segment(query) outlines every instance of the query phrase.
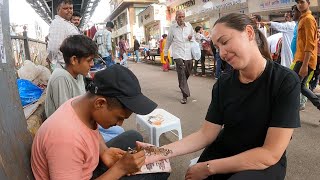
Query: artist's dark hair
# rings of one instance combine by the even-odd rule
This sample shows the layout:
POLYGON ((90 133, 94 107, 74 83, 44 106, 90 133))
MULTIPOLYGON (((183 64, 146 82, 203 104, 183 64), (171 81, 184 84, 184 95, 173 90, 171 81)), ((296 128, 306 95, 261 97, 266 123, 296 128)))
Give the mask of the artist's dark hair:
POLYGON ((163 38, 167 37, 167 34, 163 34, 162 37, 163 38))
POLYGON ((65 63, 68 65, 70 64, 70 59, 72 56, 76 56, 80 63, 80 58, 85 58, 94 55, 94 56, 98 54, 98 50, 97 46, 93 40, 88 37, 84 35, 73 35, 71 36, 70 36, 65 39, 60 47, 60 51, 62 52, 65 63))
POLYGON ((222 17, 215 22, 214 26, 222 23, 226 26, 230 28, 238 31, 243 32, 248 25, 250 25, 253 27, 255 34, 255 39, 261 54, 267 59, 271 59, 270 51, 269 50, 267 40, 263 33, 259 30, 255 22, 248 16, 244 14, 238 13, 232 13, 222 17))

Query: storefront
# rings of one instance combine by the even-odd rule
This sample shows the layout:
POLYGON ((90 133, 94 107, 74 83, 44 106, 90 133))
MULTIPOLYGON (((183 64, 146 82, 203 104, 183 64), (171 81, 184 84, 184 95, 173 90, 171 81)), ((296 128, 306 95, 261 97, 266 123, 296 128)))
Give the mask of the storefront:
POLYGON ((171 7, 170 8, 171 18, 172 23, 175 19, 175 14, 177 10, 184 10, 185 12, 187 22, 190 22, 193 27, 200 26, 204 28, 206 34, 208 34, 210 29, 218 18, 228 13, 234 12, 247 13, 248 11, 247 1, 245 0, 193 0, 181 1, 177 0, 175 1, 168 1, 167 6, 171 7))
POLYGON ((145 41, 148 42, 152 36, 156 41, 160 41, 162 35, 168 33, 168 29, 169 27, 168 23, 170 19, 166 5, 162 5, 152 4, 143 11, 138 15, 139 22, 139 26, 143 27, 145 36, 145 41))

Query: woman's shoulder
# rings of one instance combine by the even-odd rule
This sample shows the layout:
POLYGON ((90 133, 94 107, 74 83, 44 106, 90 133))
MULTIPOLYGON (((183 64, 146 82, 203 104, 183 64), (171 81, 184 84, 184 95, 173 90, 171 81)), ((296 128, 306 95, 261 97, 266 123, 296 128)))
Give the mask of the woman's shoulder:
POLYGON ((269 67, 274 78, 281 79, 285 79, 289 77, 290 77, 290 79, 296 82, 300 82, 298 75, 292 70, 277 63, 270 60, 269 61, 270 64, 269 67))

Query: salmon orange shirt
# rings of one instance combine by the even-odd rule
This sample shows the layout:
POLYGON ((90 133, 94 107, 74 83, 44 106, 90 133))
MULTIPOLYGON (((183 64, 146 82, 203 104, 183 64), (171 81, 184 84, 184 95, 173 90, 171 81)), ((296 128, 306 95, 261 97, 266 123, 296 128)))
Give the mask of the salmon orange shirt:
POLYGON ((70 103, 76 98, 74 98, 67 101, 42 124, 35 136, 32 147, 31 162, 32 171, 36 179, 43 180, 87 180, 92 177, 92 173, 97 166, 99 161, 99 143, 100 137, 98 129, 93 130, 86 126, 79 118, 70 103))

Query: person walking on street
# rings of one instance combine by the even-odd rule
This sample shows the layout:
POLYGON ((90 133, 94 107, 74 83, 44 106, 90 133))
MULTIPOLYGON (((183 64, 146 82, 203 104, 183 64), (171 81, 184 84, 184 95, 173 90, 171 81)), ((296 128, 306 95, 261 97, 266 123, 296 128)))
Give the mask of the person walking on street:
MULTIPOLYGON (((203 47, 203 41, 210 41, 210 39, 205 37, 203 34, 203 27, 199 26, 198 25, 195 29, 196 34, 195 35, 195 40, 199 43, 201 51, 201 59, 200 57, 201 65, 201 76, 204 77, 206 76, 205 71, 205 58, 206 52, 203 47)), ((198 61, 200 60, 195 60, 194 71, 194 75, 200 75, 197 73, 198 61)))
POLYGON ((120 65, 121 65, 125 67, 129 67, 127 65, 127 58, 128 60, 127 52, 127 48, 124 36, 121 35, 120 38, 119 44, 120 58, 121 60, 120 65))
POLYGON ((170 68, 170 51, 168 51, 168 59, 165 59, 164 54, 164 48, 166 44, 166 42, 167 34, 163 34, 159 44, 160 46, 160 60, 163 65, 163 70, 164 72, 168 72, 170 68))
POLYGON ((136 56, 136 61, 137 63, 140 62, 139 53, 140 44, 136 38, 136 36, 133 36, 134 42, 134 52, 136 56))
POLYGON ((93 39, 97 44, 99 49, 99 53, 102 57, 102 58, 106 63, 107 67, 109 67, 114 64, 115 64, 114 59, 114 57, 112 51, 112 45, 111 34, 113 27, 114 29, 114 25, 110 20, 106 25, 106 29, 99 30, 95 35, 93 39))
POLYGON ((299 75, 301 82, 301 93, 309 99, 315 107, 317 107, 320 111, 320 98, 315 95, 307 86, 308 76, 316 69, 317 61, 317 43, 318 45, 317 38, 317 23, 311 12, 309 8, 310 4, 310 0, 296 0, 298 10, 301 12, 301 15, 298 26, 297 47, 294 59, 295 64, 293 70, 299 75))
POLYGON ((172 53, 173 58, 176 63, 176 68, 178 76, 179 86, 183 96, 181 100, 181 104, 187 104, 187 99, 190 95, 189 87, 187 81, 192 72, 193 63, 192 59, 191 50, 191 41, 194 40, 194 32, 192 27, 190 23, 185 22, 185 12, 182 10, 178 10, 176 13, 176 22, 170 26, 166 45, 164 49, 164 55, 166 60, 168 60, 168 51, 171 45, 173 50, 172 53))

